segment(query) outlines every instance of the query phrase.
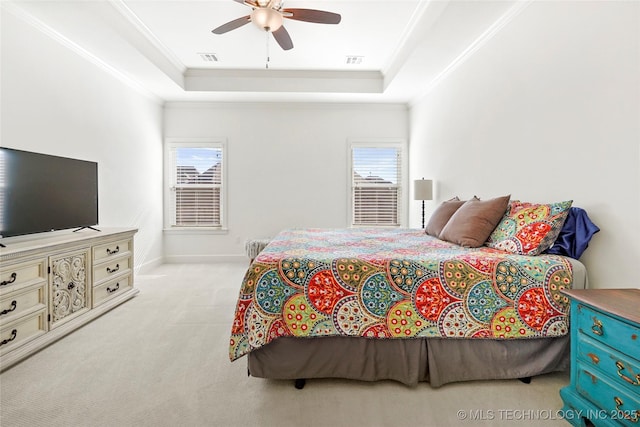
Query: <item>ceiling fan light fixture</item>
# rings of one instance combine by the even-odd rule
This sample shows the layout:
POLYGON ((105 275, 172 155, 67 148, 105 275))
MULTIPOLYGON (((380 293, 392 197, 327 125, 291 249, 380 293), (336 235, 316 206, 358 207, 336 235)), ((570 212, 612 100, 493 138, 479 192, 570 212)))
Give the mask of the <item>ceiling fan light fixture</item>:
POLYGON ((341 15, 336 13, 321 10, 293 8, 283 9, 281 0, 234 0, 251 8, 252 12, 248 15, 232 20, 212 30, 212 34, 223 34, 252 22, 260 29, 272 34, 274 38, 282 49, 286 51, 293 48, 293 43, 289 34, 283 24, 284 18, 306 22, 325 24, 338 24, 341 20, 341 15))
POLYGON ((283 21, 283 17, 281 13, 273 9, 269 8, 257 8, 252 11, 251 15, 251 21, 257 26, 261 29, 269 32, 273 32, 279 29, 282 25, 283 21))

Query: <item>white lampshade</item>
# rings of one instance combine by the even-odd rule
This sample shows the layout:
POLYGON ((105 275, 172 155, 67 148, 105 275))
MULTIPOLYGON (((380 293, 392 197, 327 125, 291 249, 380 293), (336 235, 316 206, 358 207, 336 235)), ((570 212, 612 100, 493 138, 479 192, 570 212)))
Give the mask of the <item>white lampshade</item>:
POLYGON ((283 16, 278 12, 271 8, 255 8, 251 14, 251 21, 260 28, 264 30, 269 32, 273 32, 277 30, 282 26, 283 20, 283 16))
POLYGON ((423 179, 415 180, 414 183, 414 200, 433 200, 433 184, 432 180, 427 180, 423 179))

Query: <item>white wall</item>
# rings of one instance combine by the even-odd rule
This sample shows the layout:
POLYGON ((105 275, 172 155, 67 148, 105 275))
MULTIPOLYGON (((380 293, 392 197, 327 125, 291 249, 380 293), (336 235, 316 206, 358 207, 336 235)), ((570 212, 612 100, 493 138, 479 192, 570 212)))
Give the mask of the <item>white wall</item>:
MULTIPOLYGON (((582 260, 588 267, 593 288, 638 286, 631 276, 640 253, 640 2, 562 2, 534 2, 410 110, 402 106, 290 104, 168 104, 164 109, 105 71, 7 12, 2 13, 1 145, 97 161, 100 169, 100 226, 138 226, 136 266, 161 260, 210 260, 243 255, 246 238, 271 236, 286 227, 343 227, 347 225, 347 142, 349 138, 410 138, 410 178, 435 178, 437 200, 426 205, 430 212, 440 201, 453 195, 490 197, 510 193, 516 198, 539 202, 573 199, 601 228, 582 260), (162 235, 162 137, 226 137, 228 146, 229 233, 220 235, 162 235)), ((411 226, 420 226, 419 204, 410 200, 411 226)))
POLYGON ((1 55, 2 65, 1 88, 1 127, 0 142, 2 146, 99 162, 99 218, 101 227, 117 226, 136 227, 140 230, 135 238, 137 267, 156 262, 162 259, 162 106, 135 91, 97 66, 10 13, 2 10, 1 55))
POLYGON ((413 174, 433 178, 437 181, 436 201, 429 208, 454 195, 466 198, 476 195, 486 198, 506 194, 518 199, 536 202, 551 202, 573 199, 574 205, 586 209, 590 217, 600 228, 581 260, 587 267, 592 288, 638 287, 636 271, 640 253, 640 72, 640 2, 575 2, 563 1, 533 3, 411 109, 411 166, 413 174))
POLYGON ((228 217, 228 234, 199 235, 165 234, 165 253, 169 261, 185 261, 219 259, 226 257, 244 256, 244 242, 249 238, 271 237, 286 228, 315 227, 346 227, 348 208, 348 139, 353 138, 408 138, 408 112, 405 106, 291 104, 194 104, 168 103, 165 108, 165 138, 180 138, 222 137, 227 139, 228 217))

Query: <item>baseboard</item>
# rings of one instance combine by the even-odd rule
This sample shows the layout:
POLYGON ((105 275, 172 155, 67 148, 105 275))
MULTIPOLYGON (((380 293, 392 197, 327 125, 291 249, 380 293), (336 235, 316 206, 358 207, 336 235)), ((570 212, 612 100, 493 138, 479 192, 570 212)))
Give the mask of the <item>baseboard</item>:
POLYGON ((181 263, 192 264, 197 263, 201 264, 216 263, 234 263, 243 262, 248 264, 249 260, 246 255, 173 255, 164 257, 164 263, 181 263))
POLYGON ((164 259, 163 257, 159 257, 149 261, 145 262, 140 265, 135 266, 135 273, 138 274, 146 274, 150 272, 155 268, 165 263, 164 259))

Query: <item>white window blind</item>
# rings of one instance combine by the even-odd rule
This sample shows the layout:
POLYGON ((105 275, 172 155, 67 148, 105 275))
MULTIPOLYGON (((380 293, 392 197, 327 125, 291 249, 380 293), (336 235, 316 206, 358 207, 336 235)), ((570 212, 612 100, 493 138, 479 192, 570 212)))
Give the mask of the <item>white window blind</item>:
POLYGON ((205 144, 191 145, 186 144, 171 144, 169 159, 169 172, 171 176, 170 192, 172 201, 172 227, 221 227, 223 223, 223 166, 223 147, 212 144, 205 144))
POLYGON ((395 144, 370 146, 360 144, 351 146, 352 192, 352 226, 400 226, 402 217, 403 179, 403 150, 401 145, 395 144))

